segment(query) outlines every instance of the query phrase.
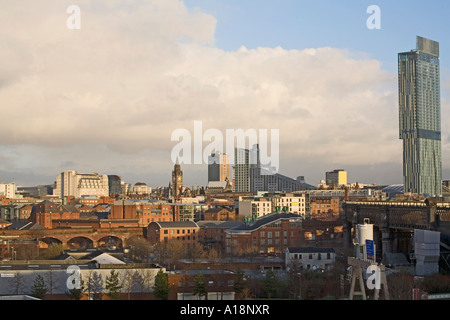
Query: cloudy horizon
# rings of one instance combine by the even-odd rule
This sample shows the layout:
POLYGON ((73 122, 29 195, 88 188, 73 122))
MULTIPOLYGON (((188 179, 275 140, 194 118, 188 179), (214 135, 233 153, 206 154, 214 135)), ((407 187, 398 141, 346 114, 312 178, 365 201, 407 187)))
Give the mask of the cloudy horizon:
MULTIPOLYGON (((76 1, 81 10, 81 30, 71 30, 66 27, 68 1, 52 0, 36 4, 22 0, 0 5, 0 100, 3 108, 0 123, 0 182, 27 186, 53 183, 60 171, 73 170, 83 173, 116 174, 129 183, 144 182, 153 187, 169 185, 173 165, 170 151, 177 143, 170 140, 173 131, 182 128, 194 133, 194 121, 202 120, 203 130, 216 129, 224 133, 228 129, 278 129, 280 133, 280 173, 292 177, 305 176, 306 182, 315 185, 325 178, 325 172, 341 168, 348 172, 349 182, 384 184, 402 183, 402 143, 398 136, 398 110, 397 71, 387 67, 385 62, 362 50, 329 46, 286 48, 282 46, 251 46, 243 43, 236 50, 217 46, 219 16, 177 0, 158 0, 136 1, 116 0, 99 3, 85 0, 76 1)), ((445 123, 450 117, 449 107, 450 77, 446 68, 441 68, 441 86, 443 179, 450 179, 450 133, 445 131, 445 123)), ((185 186, 205 186, 207 182, 207 165, 182 165, 185 186)), ((416 46, 414 34, 408 41, 410 50, 416 46)), ((390 54, 395 58, 397 52, 406 51, 403 46, 390 54)))

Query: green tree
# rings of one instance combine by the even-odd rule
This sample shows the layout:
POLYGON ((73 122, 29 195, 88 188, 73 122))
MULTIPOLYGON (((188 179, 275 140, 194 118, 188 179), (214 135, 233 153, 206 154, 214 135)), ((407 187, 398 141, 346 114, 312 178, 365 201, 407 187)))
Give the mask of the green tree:
POLYGON ((113 269, 112 269, 109 276, 106 276, 106 284, 105 282, 106 295, 113 299, 116 299, 120 297, 120 294, 122 286, 119 283, 119 276, 118 272, 113 269))
POLYGON ((194 285, 193 294, 198 296, 198 298, 200 301, 202 297, 205 296, 206 296, 206 281, 204 275, 200 272, 195 276, 194 281, 194 285))
POLYGON ((50 260, 54 259, 63 254, 65 247, 61 244, 55 243, 53 243, 49 245, 47 250, 41 254, 41 258, 50 260))
POLYGON ((80 300, 82 296, 86 291, 86 288, 82 279, 80 282, 80 287, 78 288, 71 289, 66 292, 66 295, 70 297, 71 299, 76 300, 80 300))
POLYGON ((46 294, 48 290, 47 286, 44 279, 41 275, 38 275, 35 279, 31 288, 31 295, 39 299, 43 299, 46 294))
POLYGON ((155 277, 155 282, 153 287, 155 296, 161 299, 166 300, 167 300, 169 291, 169 285, 168 278, 167 274, 160 269, 155 277))
POLYGON ((101 300, 102 295, 103 291, 103 280, 100 273, 99 275, 95 270, 93 273, 89 275, 87 286, 87 290, 90 298, 92 297, 95 300, 101 300))

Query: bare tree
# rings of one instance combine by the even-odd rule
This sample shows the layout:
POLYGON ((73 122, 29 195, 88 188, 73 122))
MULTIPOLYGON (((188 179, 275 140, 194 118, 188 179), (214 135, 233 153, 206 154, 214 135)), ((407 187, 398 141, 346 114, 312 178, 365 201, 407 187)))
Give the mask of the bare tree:
POLYGON ((17 295, 23 293, 23 292, 25 288, 25 283, 24 278, 22 274, 18 272, 16 272, 13 278, 10 279, 9 282, 10 289, 12 294, 17 295))
POLYGON ((54 270, 50 270, 45 274, 45 278, 48 289, 48 294, 53 294, 53 290, 56 290, 59 286, 60 283, 55 279, 55 275, 53 271, 54 270))
POLYGON ((130 300, 130 296, 132 291, 133 285, 133 274, 130 269, 126 269, 125 272, 122 273, 122 280, 121 284, 123 289, 127 294, 128 300, 130 300))

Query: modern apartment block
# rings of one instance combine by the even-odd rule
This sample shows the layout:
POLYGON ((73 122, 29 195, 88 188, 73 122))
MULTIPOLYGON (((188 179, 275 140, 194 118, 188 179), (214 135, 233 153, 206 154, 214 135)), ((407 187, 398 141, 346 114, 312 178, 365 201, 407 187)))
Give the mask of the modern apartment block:
POLYGON ((417 46, 415 50, 398 54, 399 115, 399 137, 403 142, 403 165, 404 191, 429 196, 438 196, 442 195, 441 139, 440 77, 439 42, 417 36, 417 46))

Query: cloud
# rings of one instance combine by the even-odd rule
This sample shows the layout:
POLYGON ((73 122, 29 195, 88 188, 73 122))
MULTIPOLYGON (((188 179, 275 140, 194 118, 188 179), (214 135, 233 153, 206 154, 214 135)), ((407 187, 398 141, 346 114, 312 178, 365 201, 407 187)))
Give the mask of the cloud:
MULTIPOLYGON (((398 139, 397 92, 396 76, 383 70, 380 62, 346 50, 325 47, 302 50, 287 50, 280 47, 248 49, 244 46, 235 51, 225 51, 214 46, 216 18, 199 10, 188 10, 182 1, 170 0, 127 1, 119 0, 98 2, 76 1, 81 10, 81 30, 68 30, 66 25, 68 1, 53 0, 38 4, 27 1, 15 1, 0 5, 0 98, 2 105, 0 123, 0 144, 5 148, 22 148, 21 157, 50 159, 54 166, 40 167, 53 177, 63 170, 61 163, 73 163, 73 170, 89 169, 90 158, 93 164, 91 171, 131 172, 159 176, 163 170, 171 174, 170 151, 176 143, 170 141, 171 133, 180 127, 193 131, 193 120, 202 120, 204 129, 276 129, 280 129, 280 172, 293 176, 302 175, 315 184, 324 172, 312 172, 314 163, 330 164, 326 171, 339 167, 401 163, 401 144, 398 139), (141 157, 152 157, 150 163, 141 157)), ((187 185, 203 183, 207 181, 186 181, 187 185)), ((21 169, 11 166, 10 171, 21 169)))

